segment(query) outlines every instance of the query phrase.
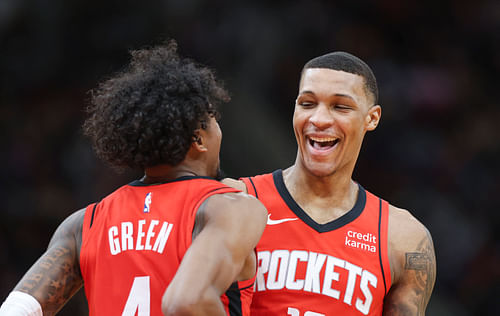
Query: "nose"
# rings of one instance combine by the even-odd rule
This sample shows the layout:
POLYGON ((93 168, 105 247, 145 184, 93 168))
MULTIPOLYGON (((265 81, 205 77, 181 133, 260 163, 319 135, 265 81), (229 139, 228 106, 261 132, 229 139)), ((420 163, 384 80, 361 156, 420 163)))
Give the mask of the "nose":
POLYGON ((319 104, 314 110, 309 120, 316 128, 321 129, 325 129, 329 127, 333 124, 333 116, 328 107, 324 104, 319 104))

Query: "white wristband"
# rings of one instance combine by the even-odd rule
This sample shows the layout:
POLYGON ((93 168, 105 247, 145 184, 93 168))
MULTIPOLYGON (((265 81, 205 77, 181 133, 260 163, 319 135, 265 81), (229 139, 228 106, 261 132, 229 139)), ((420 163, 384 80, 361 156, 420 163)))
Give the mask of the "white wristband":
POLYGON ((12 291, 9 295, 0 308, 0 316, 42 316, 42 310, 41 306, 37 300, 32 296, 26 293, 18 291, 12 291))

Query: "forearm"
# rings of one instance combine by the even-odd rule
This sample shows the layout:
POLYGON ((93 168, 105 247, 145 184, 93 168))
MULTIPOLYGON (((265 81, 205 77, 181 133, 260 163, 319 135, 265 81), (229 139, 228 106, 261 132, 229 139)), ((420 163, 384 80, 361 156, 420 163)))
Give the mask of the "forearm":
POLYGON ((231 256, 226 254, 223 248, 218 247, 219 252, 217 253, 216 244, 220 244, 224 241, 213 238, 211 243, 204 239, 203 236, 199 236, 195 242, 185 255, 181 264, 176 274, 167 288, 162 299, 162 310, 165 315, 225 315, 224 307, 221 301, 221 296, 227 287, 234 279, 236 272, 229 272, 236 268, 223 259, 231 256), (213 256, 216 252, 218 256, 213 256))
POLYGON ((216 290, 212 286, 201 293, 201 295, 193 295, 188 292, 181 296, 176 297, 176 293, 180 293, 173 290, 169 291, 168 289, 163 298, 162 303, 162 311, 165 316, 201 316, 205 315, 222 316, 226 315, 221 299, 216 290))
POLYGON ((14 289, 16 291, 20 291, 28 294, 32 296, 39 302, 43 309, 44 315, 53 315, 82 287, 82 281, 78 268, 74 263, 75 260, 71 251, 62 246, 55 246, 50 248, 42 256, 28 271, 14 289))
MULTIPOLYGON (((25 274, 13 290, 16 293, 24 293, 27 295, 21 295, 15 294, 16 299, 15 304, 19 305, 23 308, 31 308, 34 299, 40 305, 44 315, 53 315, 59 311, 63 306, 81 287, 83 283, 79 266, 79 246, 81 243, 81 232, 85 209, 81 209, 68 217, 61 223, 52 237, 47 250, 25 274)), ((22 313, 6 314, 7 315, 23 315, 22 313)))

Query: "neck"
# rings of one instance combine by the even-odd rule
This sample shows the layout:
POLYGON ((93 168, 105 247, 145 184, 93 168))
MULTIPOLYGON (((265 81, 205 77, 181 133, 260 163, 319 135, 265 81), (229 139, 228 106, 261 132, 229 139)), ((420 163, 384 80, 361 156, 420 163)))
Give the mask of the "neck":
POLYGON ((186 176, 207 176, 201 172, 200 172, 188 167, 181 164, 173 167, 169 165, 159 165, 151 167, 146 168, 144 176, 141 181, 147 184, 158 183, 174 180, 181 177, 186 176))
POLYGON ((325 223, 335 219, 343 215, 347 212, 352 209, 356 202, 358 193, 358 185, 351 179, 352 173, 346 173, 339 170, 331 175, 320 177, 312 174, 303 167, 296 163, 292 166, 283 172, 284 181, 287 188, 294 199, 312 219, 319 223, 325 223))

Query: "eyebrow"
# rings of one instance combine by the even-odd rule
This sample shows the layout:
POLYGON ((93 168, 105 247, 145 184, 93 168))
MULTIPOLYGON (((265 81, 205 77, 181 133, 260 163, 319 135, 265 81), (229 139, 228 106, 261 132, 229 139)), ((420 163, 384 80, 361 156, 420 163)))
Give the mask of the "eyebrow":
MULTIPOLYGON (((346 94, 338 93, 334 93, 336 94, 332 94, 332 96, 339 97, 343 97, 348 98, 354 101, 356 100, 351 96, 346 94)), ((311 94, 315 95, 316 94, 312 91, 308 90, 304 90, 299 93, 299 95, 307 94, 311 94)))

